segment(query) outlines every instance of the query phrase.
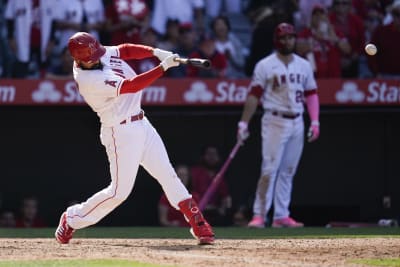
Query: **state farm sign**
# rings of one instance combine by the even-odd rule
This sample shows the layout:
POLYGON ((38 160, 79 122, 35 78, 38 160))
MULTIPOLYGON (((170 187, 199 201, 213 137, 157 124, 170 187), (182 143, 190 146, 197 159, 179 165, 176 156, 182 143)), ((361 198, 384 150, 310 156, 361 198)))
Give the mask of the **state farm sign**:
MULTIPOLYGON (((168 105, 180 106, 213 105, 243 105, 246 99, 249 79, 234 80, 222 79, 176 79, 162 78, 143 90, 142 105, 155 105, 159 106, 168 105)), ((371 106, 400 105, 400 82, 395 80, 353 80, 331 79, 317 80, 321 106, 371 106)), ((72 80, 21 80, 5 79, 0 81, 0 105, 86 105, 78 90, 76 83, 72 80)))

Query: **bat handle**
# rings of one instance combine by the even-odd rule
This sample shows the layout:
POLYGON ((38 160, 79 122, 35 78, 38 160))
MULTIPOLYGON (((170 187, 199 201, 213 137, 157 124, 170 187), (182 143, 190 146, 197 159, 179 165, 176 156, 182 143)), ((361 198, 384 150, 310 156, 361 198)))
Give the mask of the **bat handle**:
POLYGON ((188 64, 189 59, 187 58, 183 58, 177 57, 173 59, 175 60, 174 61, 178 62, 182 64, 188 64))

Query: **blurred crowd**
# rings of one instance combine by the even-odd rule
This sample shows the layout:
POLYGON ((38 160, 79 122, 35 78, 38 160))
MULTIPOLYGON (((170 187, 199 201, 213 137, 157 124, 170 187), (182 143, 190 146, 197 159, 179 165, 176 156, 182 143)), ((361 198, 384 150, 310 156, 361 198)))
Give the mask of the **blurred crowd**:
MULTIPOLYGON (((183 66, 169 70, 167 77, 177 77, 228 78, 233 79, 250 77, 256 62, 273 51, 272 31, 277 24, 284 21, 294 24, 298 34, 297 53, 311 61, 317 78, 368 78, 373 77, 396 78, 400 76, 400 66, 396 63, 400 57, 399 47, 400 43, 400 0, 196 0, 10 0, 0 2, 0 78, 37 78, 72 79, 72 60, 66 48, 68 38, 77 31, 87 31, 99 38, 104 45, 115 45, 126 42, 148 45, 175 52, 184 57, 198 57, 211 59, 212 65, 211 70, 204 70, 183 66), (371 41, 378 46, 378 54, 373 57, 365 55, 364 46, 371 41)), ((128 62, 139 74, 160 63, 156 57, 145 60, 128 62)))

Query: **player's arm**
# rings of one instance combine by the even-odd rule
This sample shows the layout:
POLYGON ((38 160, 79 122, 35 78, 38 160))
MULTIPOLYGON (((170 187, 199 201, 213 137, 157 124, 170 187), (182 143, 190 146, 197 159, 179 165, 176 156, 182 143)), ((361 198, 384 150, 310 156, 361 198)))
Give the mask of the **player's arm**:
POLYGON ((246 99, 243 110, 241 118, 238 124, 237 137, 238 141, 242 142, 248 138, 249 134, 248 125, 255 112, 257 108, 259 103, 259 99, 260 99, 264 91, 263 86, 266 80, 264 67, 262 61, 256 64, 253 74, 252 80, 250 86, 249 92, 246 99))
POLYGON ((312 123, 319 124, 319 111, 320 107, 319 103, 319 99, 316 88, 313 90, 309 90, 305 91, 306 103, 309 116, 312 123))
POLYGON ((136 59, 141 59, 155 56, 161 61, 162 61, 173 54, 172 52, 144 45, 126 43, 117 46, 119 53, 120 58, 125 59, 123 60, 136 59))
POLYGON ((260 85, 256 85, 251 87, 248 95, 245 102, 241 118, 238 124, 237 137, 238 141, 242 142, 248 138, 249 134, 248 125, 256 110, 261 96, 263 91, 262 87, 260 85))
POLYGON ((132 93, 138 92, 153 83, 157 79, 161 77, 168 69, 172 67, 179 66, 180 63, 173 59, 178 56, 176 54, 172 54, 172 55, 168 57, 164 60, 156 67, 148 71, 134 77, 130 79, 123 80, 122 84, 119 91, 119 94, 132 93))
POLYGON ((257 85, 258 86, 251 87, 250 91, 246 99, 243 110, 241 118, 240 122, 241 121, 247 123, 249 123, 255 112, 258 106, 260 97, 261 97, 263 89, 262 90, 261 86, 257 85))
POLYGON ((319 113, 320 107, 318 94, 316 89, 312 90, 309 90, 305 91, 306 103, 307 108, 311 123, 308 134, 308 141, 311 142, 317 139, 319 135, 319 113))

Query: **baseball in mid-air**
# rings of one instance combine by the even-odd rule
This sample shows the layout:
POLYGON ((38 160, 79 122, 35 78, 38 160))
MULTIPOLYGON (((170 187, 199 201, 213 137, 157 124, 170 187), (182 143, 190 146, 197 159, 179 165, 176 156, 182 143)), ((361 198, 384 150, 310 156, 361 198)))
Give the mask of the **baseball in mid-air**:
POLYGON ((370 43, 365 46, 365 51, 368 55, 372 56, 376 54, 377 52, 377 48, 374 44, 370 43))

